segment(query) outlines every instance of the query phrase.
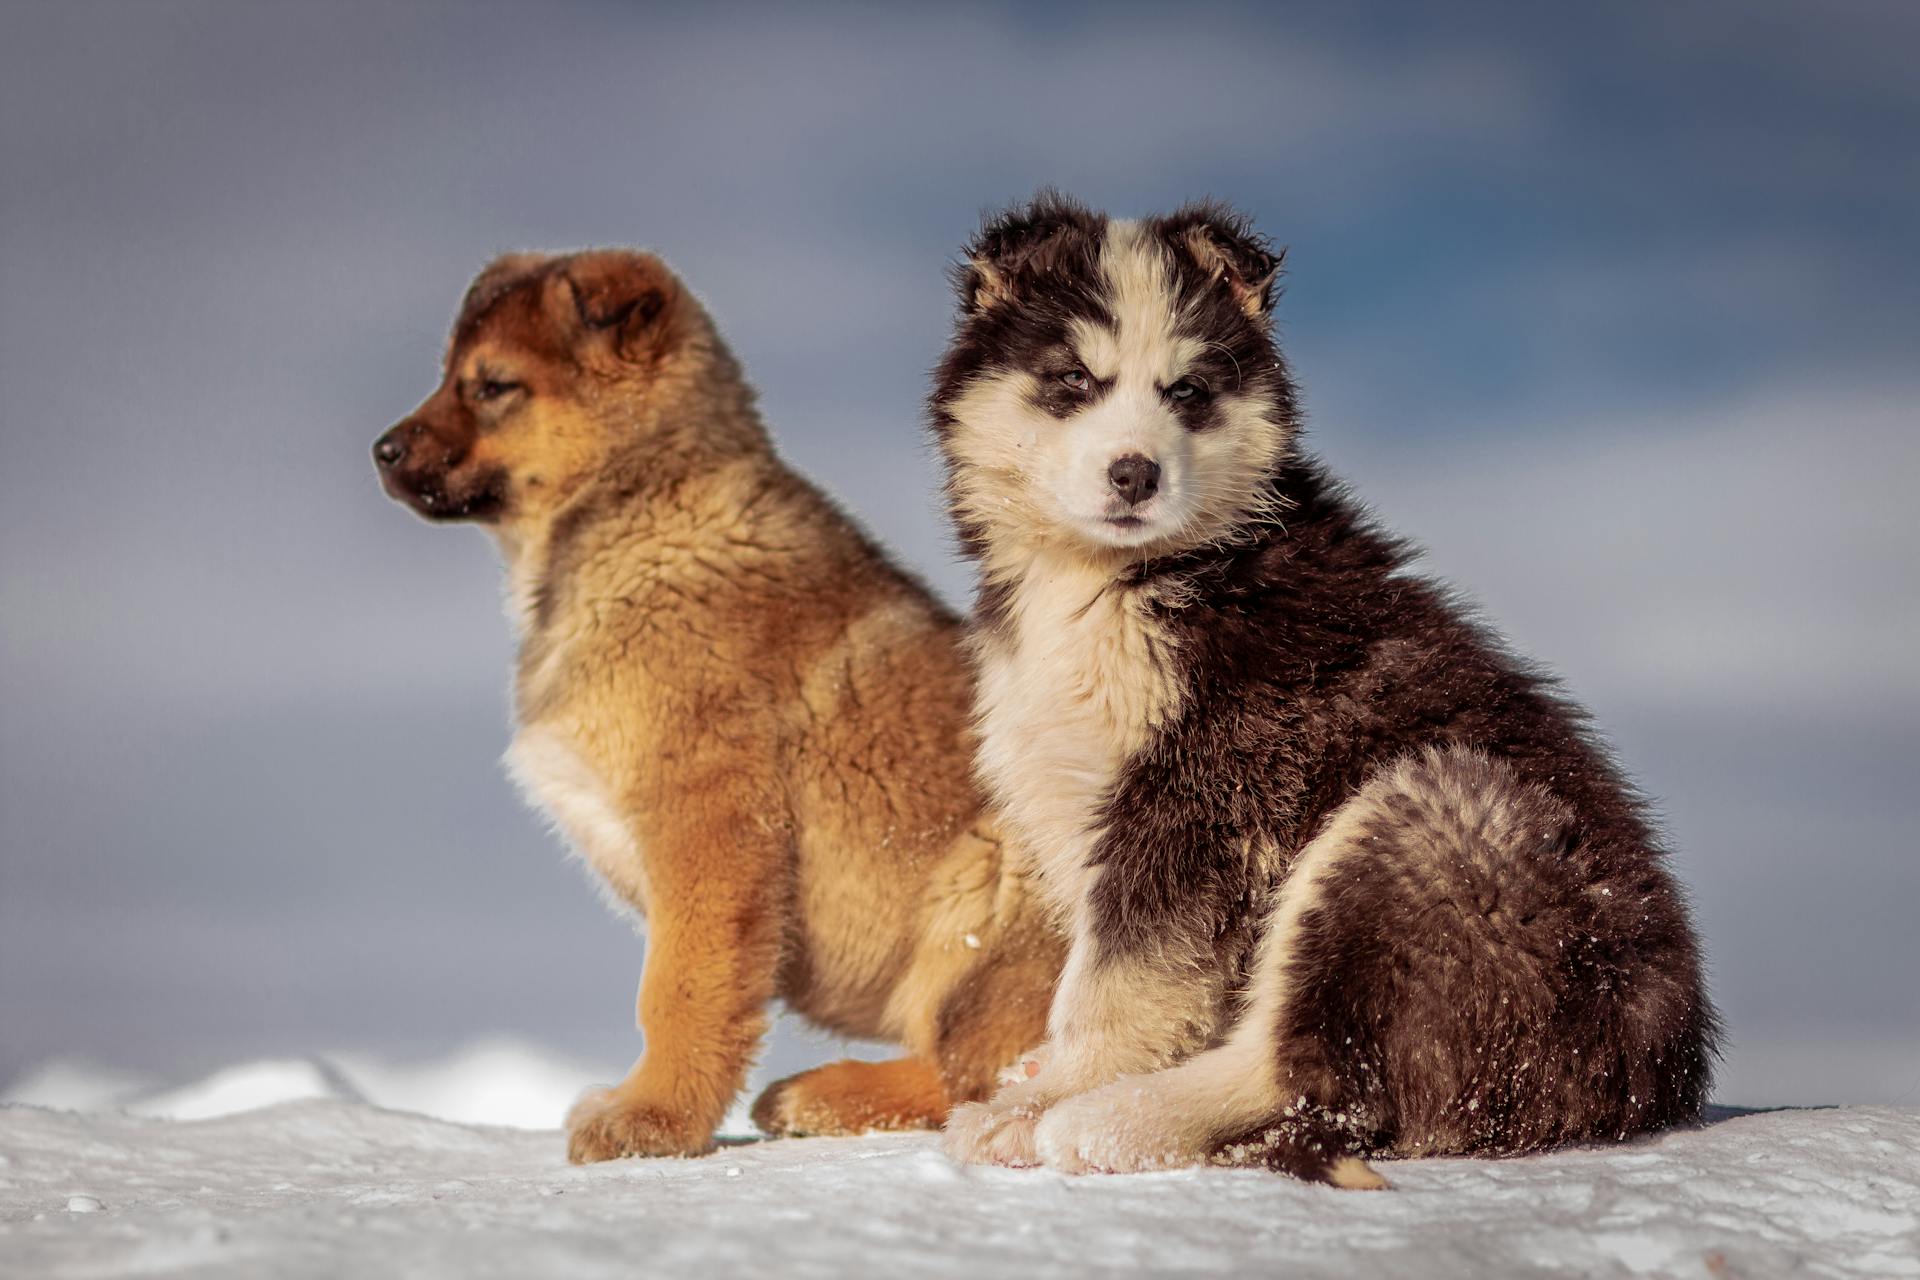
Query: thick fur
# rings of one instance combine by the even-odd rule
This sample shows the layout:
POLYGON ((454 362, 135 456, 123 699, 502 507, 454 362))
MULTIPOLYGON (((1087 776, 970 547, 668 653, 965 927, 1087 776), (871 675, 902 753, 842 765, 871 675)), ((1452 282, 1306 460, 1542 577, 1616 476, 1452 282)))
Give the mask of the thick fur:
POLYGON ((774 453, 740 372, 702 308, 660 261, 643 253, 607 251, 560 257, 510 255, 475 280, 455 326, 441 387, 375 446, 387 490, 429 518, 478 520, 498 539, 507 564, 510 612, 520 640, 511 771, 620 902, 648 918, 648 948, 637 1008, 646 1051, 623 1083, 585 1098, 569 1120, 571 1158, 702 1153, 745 1078, 776 995, 814 1022, 847 1035, 900 1041, 913 1056, 892 1063, 838 1063, 773 1085, 754 1107, 756 1122, 775 1134, 937 1126, 952 1103, 984 1095, 997 1071, 1038 1040, 1063 947, 985 822, 970 775, 969 684, 959 624, 774 453))
POLYGON ((1571 1142, 1620 1138, 1694 1118, 1706 1095, 1717 1032, 1685 906, 1637 799, 1574 705, 1485 631, 1299 449, 1294 390, 1270 332, 1276 255, 1237 214, 1206 204, 1145 222, 1115 222, 1051 194, 988 225, 957 275, 962 311, 931 402, 955 522, 978 567, 979 767, 1011 840, 1070 932, 1070 952, 1035 1072, 949 1120, 947 1147, 963 1159, 1120 1171, 1214 1161, 1257 1163, 1344 1187, 1385 1185, 1357 1156, 1520 1152, 1571 1142), (1141 501, 1137 468, 1149 464, 1159 484, 1141 501))

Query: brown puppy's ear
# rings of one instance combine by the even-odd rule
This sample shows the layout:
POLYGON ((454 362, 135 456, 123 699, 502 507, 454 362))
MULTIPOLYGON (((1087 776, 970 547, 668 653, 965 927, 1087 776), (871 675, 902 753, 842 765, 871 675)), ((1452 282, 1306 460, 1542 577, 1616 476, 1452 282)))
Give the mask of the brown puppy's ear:
POLYGON ((579 254, 568 261, 561 273, 564 290, 571 300, 575 318, 587 340, 607 342, 620 359, 641 361, 658 353, 664 341, 669 311, 678 293, 676 281, 665 265, 651 255, 630 251, 610 250, 579 254))
POLYGON ((462 302, 461 313, 463 318, 486 308, 493 300, 512 287, 533 274, 549 260, 546 254, 528 252, 502 254, 488 264, 472 282, 462 302))
POLYGON ((1091 270, 1105 219, 1057 191, 1044 189, 1025 205, 1016 206, 988 219, 964 250, 966 260, 953 272, 963 311, 971 315, 1019 299, 1033 282, 1046 275, 1079 267, 1091 270))
POLYGON ((1198 264, 1211 280, 1224 288, 1250 319, 1267 320, 1274 300, 1274 286, 1284 260, 1285 249, 1275 249, 1266 238, 1253 229, 1251 219, 1223 204, 1209 201, 1188 205, 1166 218, 1158 220, 1156 228, 1163 241, 1198 264))
POLYGON ((457 347, 463 336, 471 332, 486 313, 505 296, 526 281, 536 276, 549 260, 548 255, 537 253, 509 253, 496 258, 476 276, 463 298, 460 310, 455 322, 453 346, 457 347))

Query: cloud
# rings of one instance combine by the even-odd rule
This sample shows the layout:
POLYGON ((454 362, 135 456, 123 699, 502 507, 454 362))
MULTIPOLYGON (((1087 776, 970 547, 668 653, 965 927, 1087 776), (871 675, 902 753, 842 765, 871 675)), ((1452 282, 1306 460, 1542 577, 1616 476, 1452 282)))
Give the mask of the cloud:
POLYGON ((1920 384, 1755 387, 1730 401, 1578 416, 1574 425, 1505 421, 1456 445, 1435 439, 1327 441, 1386 520, 1431 545, 1433 566, 1452 574, 1531 650, 1611 698, 1681 706, 1722 706, 1749 698, 1831 716, 1887 716, 1920 710, 1920 675, 1910 655, 1920 624, 1920 512, 1906 492, 1920 469, 1920 434, 1913 429, 1920 384))

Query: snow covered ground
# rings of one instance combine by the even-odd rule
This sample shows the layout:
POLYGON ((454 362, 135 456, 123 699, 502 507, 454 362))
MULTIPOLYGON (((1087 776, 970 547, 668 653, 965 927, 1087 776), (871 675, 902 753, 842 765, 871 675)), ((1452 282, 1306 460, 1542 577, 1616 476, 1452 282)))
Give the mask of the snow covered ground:
POLYGON ((728 1276, 1079 1276, 1124 1272, 1487 1277, 1514 1274, 1705 1276, 1920 1276, 1920 1107, 1871 1107, 1716 1115, 1713 1124, 1646 1142, 1504 1162, 1441 1161, 1382 1165, 1395 1190, 1371 1195, 1310 1187, 1262 1173, 1216 1170, 1074 1180, 1042 1171, 956 1168, 927 1135, 763 1142, 738 1139, 710 1158, 568 1167, 558 1132, 436 1119, 393 1107, 429 1105, 473 1119, 549 1118, 579 1084, 569 1065, 506 1043, 476 1047, 446 1063, 400 1067, 360 1059, 254 1064, 168 1090, 64 1065, 17 1082, 0 1112, 0 1275, 654 1275, 714 1280, 728 1276))

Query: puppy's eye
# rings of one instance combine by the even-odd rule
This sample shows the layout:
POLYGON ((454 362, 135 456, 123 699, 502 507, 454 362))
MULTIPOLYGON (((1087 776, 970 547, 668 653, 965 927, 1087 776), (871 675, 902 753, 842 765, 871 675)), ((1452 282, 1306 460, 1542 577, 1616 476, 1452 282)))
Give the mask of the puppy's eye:
POLYGON ((1191 379, 1183 378, 1166 388, 1165 394, 1174 401, 1188 401, 1201 394, 1201 387, 1191 379))
POLYGON ((516 382, 493 379, 486 379, 475 383, 472 394, 475 400, 481 402, 493 401, 520 389, 522 384, 516 382))
POLYGON ((1085 370, 1077 367, 1060 376, 1060 382, 1075 392, 1086 392, 1091 388, 1092 380, 1085 370))

